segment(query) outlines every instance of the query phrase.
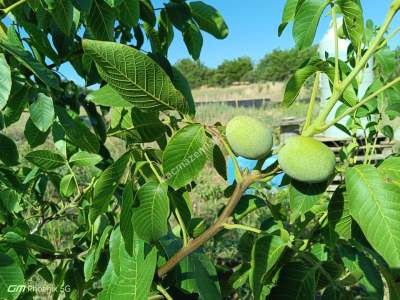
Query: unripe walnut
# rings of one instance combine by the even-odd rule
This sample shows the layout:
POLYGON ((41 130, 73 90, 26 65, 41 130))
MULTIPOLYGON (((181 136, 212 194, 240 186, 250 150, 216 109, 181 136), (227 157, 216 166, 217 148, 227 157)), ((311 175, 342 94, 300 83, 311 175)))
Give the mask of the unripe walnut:
POLYGON ((246 116, 237 116, 229 121, 226 127, 226 136, 229 144, 235 154, 245 158, 257 160, 266 157, 272 148, 273 142, 272 131, 260 121, 254 118, 246 116))
POLYGON ((278 153, 278 159, 280 167, 285 173, 296 180, 308 183, 316 183, 325 181, 334 173, 336 160, 333 151, 321 142, 311 137, 296 136, 288 139, 278 153))

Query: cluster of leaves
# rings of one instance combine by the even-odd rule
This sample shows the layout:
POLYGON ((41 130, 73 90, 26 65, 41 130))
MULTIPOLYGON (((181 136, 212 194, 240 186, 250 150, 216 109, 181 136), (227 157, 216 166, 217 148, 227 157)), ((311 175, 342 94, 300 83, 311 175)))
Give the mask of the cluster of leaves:
MULTIPOLYGON (((201 29, 221 39, 229 32, 220 14, 212 7, 200 1, 189 2, 174 0, 155 10, 149 0, 94 1, 47 1, 21 0, 13 4, 2 3, 9 26, 0 25, 0 121, 0 299, 31 299, 36 289, 23 289, 35 275, 55 287, 53 298, 62 296, 68 299, 213 299, 232 298, 242 286, 249 286, 255 299, 313 299, 319 294, 324 299, 351 299, 357 296, 383 299, 385 285, 393 299, 400 299, 398 280, 400 263, 399 190, 399 157, 392 156, 377 166, 368 164, 354 165, 355 151, 344 148, 339 171, 346 178, 331 198, 325 191, 328 184, 308 185, 286 178, 289 197, 278 202, 268 202, 268 180, 280 170, 277 166, 253 172, 236 170, 236 181, 224 191, 229 201, 212 226, 206 229, 203 222, 193 216, 190 194, 196 178, 208 161, 226 179, 226 166, 221 144, 231 153, 223 138, 223 126, 195 123, 195 108, 187 80, 166 58, 175 28, 180 31, 191 55, 197 60, 201 49, 201 29), (212 238, 222 239, 227 230, 247 229, 237 245, 242 259, 229 269, 213 264, 200 247, 212 238), (55 219, 74 224, 73 246, 65 249, 56 248, 46 237, 45 228, 55 219), (72 83, 61 80, 58 68, 68 61, 88 85, 99 84, 100 88, 87 95, 72 83), (19 121, 24 111, 29 113, 24 132, 31 149, 24 156, 9 135, 10 126, 19 121), (257 229, 241 224, 244 217, 266 205, 270 211, 257 229), (111 136, 124 143, 124 154, 113 158, 106 142, 111 136), (97 172, 90 182, 81 182, 76 173, 81 169, 95 168, 97 172), (145 34, 150 41, 152 52, 147 54, 140 50, 145 34), (48 198, 50 188, 58 194, 57 202, 48 198), (243 195, 250 185, 258 192, 254 195, 243 195)), ((294 19, 294 38, 301 48, 312 44, 319 17, 329 4, 340 7, 349 25, 345 33, 352 42, 349 52, 349 61, 340 63, 341 79, 349 76, 376 33, 365 29, 359 1, 287 0, 283 24, 294 19)), ((387 115, 388 106, 383 106, 388 96, 376 96, 376 106, 361 106, 351 120, 354 127, 345 128, 353 138, 359 128, 365 129, 373 140, 381 130, 381 119, 387 115), (367 128, 359 121, 361 117, 369 118, 367 128)), ((317 71, 332 74, 332 57, 325 60, 311 59, 295 73, 287 88, 285 104, 292 103, 305 79, 317 71)), ((341 101, 351 109, 358 108, 357 81, 346 87, 341 101)), ((387 82, 384 73, 370 88, 370 98, 387 82)))

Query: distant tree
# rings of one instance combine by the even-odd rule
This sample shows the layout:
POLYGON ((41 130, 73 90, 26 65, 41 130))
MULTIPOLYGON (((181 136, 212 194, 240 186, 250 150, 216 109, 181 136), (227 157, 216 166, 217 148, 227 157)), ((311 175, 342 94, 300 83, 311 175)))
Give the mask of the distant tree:
POLYGON ((200 61, 195 61, 191 59, 180 59, 175 65, 185 76, 190 84, 191 88, 196 88, 201 86, 210 84, 211 70, 200 61))
POLYGON ((212 84, 219 86, 226 86, 231 84, 235 82, 240 82, 244 80, 245 75, 253 70, 253 63, 250 57, 241 57, 231 60, 224 60, 223 63, 218 66, 214 73, 212 77, 212 84))
POLYGON ((266 54, 260 61, 252 74, 246 75, 253 81, 283 81, 287 79, 297 67, 298 67, 305 61, 312 56, 316 54, 316 47, 312 47, 304 50, 299 50, 296 48, 285 50, 276 49, 271 52, 273 53, 266 54))

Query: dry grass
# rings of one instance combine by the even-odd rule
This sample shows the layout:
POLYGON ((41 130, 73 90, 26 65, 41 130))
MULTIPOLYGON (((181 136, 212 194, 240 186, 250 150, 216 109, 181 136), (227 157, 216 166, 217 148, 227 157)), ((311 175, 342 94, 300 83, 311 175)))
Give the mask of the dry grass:
MULTIPOLYGON (((225 87, 203 87, 192 91, 194 98, 196 102, 209 101, 243 100, 244 99, 271 99, 271 101, 278 102, 282 100, 285 87, 285 82, 266 82, 264 83, 250 84, 244 85, 240 85, 225 87)), ((306 97, 308 92, 306 89, 300 97, 306 97)))

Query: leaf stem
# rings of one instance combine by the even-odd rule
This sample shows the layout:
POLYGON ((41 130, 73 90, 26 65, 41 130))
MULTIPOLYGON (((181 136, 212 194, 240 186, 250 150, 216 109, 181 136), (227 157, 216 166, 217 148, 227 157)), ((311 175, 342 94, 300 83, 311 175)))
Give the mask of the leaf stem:
POLYGON ((332 8, 332 15, 333 25, 335 40, 335 71, 334 76, 333 89, 335 90, 339 88, 340 75, 339 74, 339 41, 338 34, 337 15, 337 7, 335 3, 332 8))
POLYGON ((210 227, 198 237, 195 239, 190 241, 186 247, 183 247, 172 257, 162 266, 158 269, 157 273, 159 277, 161 277, 171 270, 176 265, 183 259, 195 251, 212 238, 224 228, 224 224, 228 222, 235 208, 239 202, 243 194, 251 184, 258 180, 260 175, 259 173, 256 174, 252 173, 250 174, 245 174, 242 181, 238 182, 233 193, 224 209, 214 224, 210 227))
POLYGON ((183 245, 185 248, 188 244, 188 235, 186 226, 180 213, 176 205, 175 200, 173 197, 170 197, 171 201, 174 208, 174 215, 179 224, 180 227, 182 232, 183 240, 183 245))
POLYGON ((400 82, 400 77, 398 77, 384 86, 379 89, 359 102, 354 106, 348 109, 339 116, 334 119, 328 123, 324 125, 321 129, 323 131, 327 129, 335 124, 348 115, 354 112, 360 107, 364 105, 369 101, 374 98, 387 89, 391 87, 397 83, 400 82))
POLYGON ((152 171, 156 177, 159 182, 162 183, 163 181, 161 177, 155 168, 152 162, 148 156, 146 152, 144 152, 144 154, 145 158, 149 165, 152 171))
POLYGON ((166 289, 165 289, 160 285, 158 284, 156 287, 159 292, 163 295, 165 299, 170 300, 174 300, 170 294, 169 296, 169 294, 166 289))
POLYGON ((8 14, 9 13, 14 9, 23 4, 28 1, 26 0, 20 0, 7 7, 3 9, 0 10, 2 10, 4 14, 8 14))
POLYGON ((259 229, 251 226, 240 224, 236 224, 224 223, 223 225, 225 229, 231 230, 234 229, 239 229, 251 232, 253 232, 259 234, 263 232, 259 229))
MULTIPOLYGON (((344 80, 342 81, 337 89, 333 89, 333 92, 331 97, 323 110, 313 123, 303 134, 305 136, 312 136, 327 129, 328 127, 324 125, 326 119, 333 108, 342 95, 345 90, 353 81, 356 77, 364 68, 370 58, 375 52, 378 48, 380 44, 382 39, 399 8, 398 0, 395 0, 398 2, 392 4, 383 24, 380 28, 374 40, 371 45, 365 53, 361 58, 359 62, 344 80)), ((329 122, 330 126, 336 123, 329 122)))
POLYGON ((320 75, 320 71, 317 71, 315 77, 314 83, 311 96, 309 105, 306 117, 306 120, 303 128, 303 132, 309 127, 311 123, 315 105, 316 99, 318 92, 319 83, 320 75))

